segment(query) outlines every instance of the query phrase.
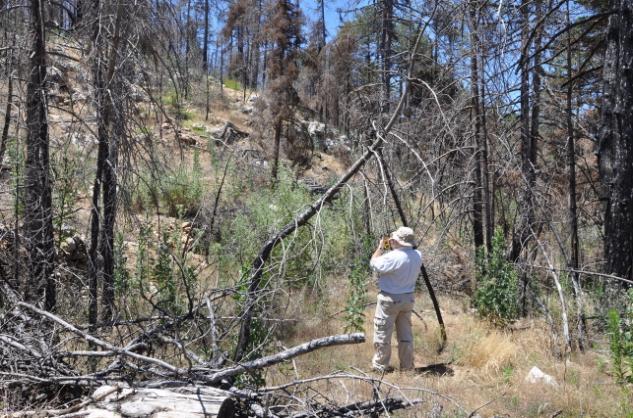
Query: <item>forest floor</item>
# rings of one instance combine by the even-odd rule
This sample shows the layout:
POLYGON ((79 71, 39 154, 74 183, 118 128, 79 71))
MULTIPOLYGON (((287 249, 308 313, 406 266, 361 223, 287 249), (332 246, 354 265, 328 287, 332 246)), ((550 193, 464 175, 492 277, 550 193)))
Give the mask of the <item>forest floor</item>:
MULTIPOLYGON (((565 360, 552 356, 550 333, 546 323, 537 319, 522 320, 506 330, 495 328, 478 319, 470 304, 470 298, 464 295, 440 295, 439 300, 447 328, 448 344, 439 355, 439 331, 432 305, 426 292, 418 292, 414 309, 421 317, 413 316, 416 371, 398 371, 397 344, 394 338, 391 364, 397 371, 383 375, 384 388, 394 384, 393 394, 424 401, 420 407, 393 415, 407 417, 424 416, 441 404, 446 416, 513 417, 631 417, 633 412, 633 399, 629 388, 619 386, 609 371, 610 360, 607 342, 597 332, 591 336, 595 339, 591 348, 582 353, 575 353, 565 360), (534 365, 555 379, 555 384, 526 382, 526 376, 534 365)), ((372 323, 374 307, 372 303, 365 311, 365 330, 368 340, 359 346, 348 346, 311 353, 296 359, 291 366, 287 365, 268 372, 267 381, 269 385, 286 381, 353 369, 374 377, 382 377, 371 369, 373 327, 372 323)), ((339 310, 345 307, 345 300, 336 300, 336 294, 347 295, 342 285, 338 291, 332 289, 332 304, 327 311, 340 313, 324 317, 308 311, 314 303, 296 300, 296 313, 297 325, 294 332, 284 343, 290 345, 321 336, 341 332, 346 325, 339 310)), ((322 385, 321 393, 345 403, 359 395, 370 397, 372 392, 366 385, 359 382, 345 382, 333 381, 322 385)), ((368 299, 374 302, 376 290, 372 290, 368 299)))

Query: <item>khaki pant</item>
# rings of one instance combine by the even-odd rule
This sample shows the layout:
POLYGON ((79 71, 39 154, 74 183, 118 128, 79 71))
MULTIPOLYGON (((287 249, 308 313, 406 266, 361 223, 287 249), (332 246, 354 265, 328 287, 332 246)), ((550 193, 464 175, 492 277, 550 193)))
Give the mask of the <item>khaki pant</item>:
POLYGON ((413 340, 411 316, 414 305, 414 294, 410 293, 397 295, 380 292, 378 297, 374 320, 374 342, 375 354, 372 361, 374 367, 379 368, 388 368, 391 355, 391 338, 395 324, 398 341, 398 351, 400 363, 400 368, 404 370, 412 369, 414 366, 413 349, 413 340))

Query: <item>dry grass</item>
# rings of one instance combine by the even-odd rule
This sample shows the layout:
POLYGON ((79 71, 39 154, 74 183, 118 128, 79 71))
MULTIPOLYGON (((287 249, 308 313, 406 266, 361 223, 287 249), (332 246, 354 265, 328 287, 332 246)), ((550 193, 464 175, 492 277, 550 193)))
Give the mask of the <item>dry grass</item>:
MULTIPOLYGON (((447 362, 454 372, 453 376, 437 376, 398 371, 384 376, 384 389, 389 383, 405 388, 418 388, 404 391, 407 397, 426 399, 425 403, 413 410, 402 411, 395 416, 412 417, 423 416, 435 404, 442 404, 446 416, 467 416, 442 395, 454 399, 469 413, 480 407, 477 413, 483 417, 503 416, 518 417, 550 417, 559 412, 559 417, 632 417, 633 399, 630 389, 619 387, 608 373, 608 358, 603 342, 597 340, 595 349, 582 354, 576 354, 566 362, 551 355, 548 329, 539 320, 523 324, 518 331, 506 332, 491 328, 473 315, 465 298, 444 296, 440 300, 448 330, 449 344, 441 355, 436 353, 439 339, 431 304, 426 295, 420 294, 416 303, 416 309, 424 320, 413 317, 416 348, 416 367, 447 362), (525 376, 534 365, 553 376, 559 384, 555 387, 524 382, 525 376), (428 390, 443 396, 429 395, 428 390)), ((295 379, 327 374, 339 370, 343 370, 380 377, 370 371, 370 362, 373 351, 371 322, 374 306, 369 306, 366 311, 365 329, 368 340, 364 344, 325 349, 298 358, 293 363, 270 371, 266 382, 271 385, 295 379)), ((323 336, 343 332, 342 314, 331 316, 343 308, 345 292, 333 288, 329 305, 322 309, 305 307, 319 305, 304 294, 295 296, 289 310, 289 315, 299 320, 297 326, 284 342, 286 346, 323 336)), ((318 388, 328 396, 341 402, 362 398, 371 398, 371 386, 366 383, 349 380, 318 384, 318 388)), ((392 365, 397 366, 397 349, 394 342, 392 365)))

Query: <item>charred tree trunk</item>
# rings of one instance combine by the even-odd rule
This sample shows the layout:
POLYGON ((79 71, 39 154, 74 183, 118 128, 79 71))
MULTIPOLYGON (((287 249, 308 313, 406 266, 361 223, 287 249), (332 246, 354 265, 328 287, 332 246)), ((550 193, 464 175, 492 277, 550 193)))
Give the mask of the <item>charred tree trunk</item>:
POLYGON ((44 307, 51 311, 56 305, 56 287, 52 275, 54 267, 54 247, 52 217, 52 198, 50 174, 48 124, 46 109, 46 76, 47 66, 46 59, 44 17, 44 6, 40 0, 30 0, 29 6, 33 37, 29 66, 29 77, 27 87, 27 111, 26 115, 27 137, 27 149, 25 175, 26 184, 25 211, 25 234, 29 257, 29 277, 25 283, 25 300, 38 303, 43 293, 45 296, 44 307))
POLYGON ((102 302, 103 308, 102 318, 107 321, 111 319, 114 309, 114 298, 115 294, 114 283, 114 230, 117 206, 117 182, 118 146, 120 139, 124 134, 125 121, 122 85, 117 69, 117 58, 121 44, 122 34, 122 20, 124 9, 122 2, 117 2, 116 15, 113 39, 108 60, 107 79, 109 96, 105 102, 102 116, 106 135, 107 151, 105 157, 102 188, 103 198, 103 225, 101 229, 100 249, 103 259, 103 298, 102 302))
POLYGON ((7 97, 7 103, 5 111, 5 116, 3 128, 0 140, 0 170, 4 160, 4 157, 8 140, 9 131, 11 123, 13 100, 13 79, 12 68, 10 68, 8 76, 7 97))
POLYGON ((209 76, 208 75, 208 63, 209 59, 208 54, 209 27, 209 10, 210 12, 209 4, 209 0, 204 0, 204 30, 202 58, 203 58, 203 64, 202 66, 205 77, 209 76))
POLYGON ((521 41, 520 70, 520 127, 521 149, 521 171, 522 175, 520 197, 520 216, 519 225, 513 236, 510 258, 513 262, 518 259, 530 236, 530 230, 533 223, 533 203, 534 166, 532 141, 530 129, 530 96, 529 73, 530 69, 529 56, 530 31, 529 24, 529 0, 522 0, 521 9, 522 18, 521 41))
MULTIPOLYGON (((566 56, 567 72, 566 112, 567 142, 567 157, 569 188, 569 211, 570 243, 571 249, 569 262, 575 302, 576 303, 578 320, 577 325, 577 340, 579 350, 583 352, 586 335, 586 324, 582 300, 582 292, 578 270, 579 268, 579 248, 576 181, 576 162, 575 139, 572 116, 573 73, 572 62, 572 33, 568 30, 567 39, 567 52, 566 56)), ((570 6, 568 0, 566 14, 566 23, 570 26, 570 6)))
POLYGON ((472 50, 471 63, 471 117, 473 125, 473 134, 475 142, 475 152, 474 157, 475 167, 474 171, 475 179, 475 183, 473 193, 473 234, 475 249, 478 250, 484 246, 483 201, 482 164, 482 145, 480 103, 479 90, 479 78, 478 59, 479 41, 477 31, 478 31, 477 0, 470 0, 469 5, 470 31, 471 52, 472 50))
POLYGON ((599 152, 601 176, 606 188, 606 204, 604 250, 606 262, 604 271, 633 281, 633 198, 631 194, 633 187, 633 115, 631 111, 633 107, 633 37, 633 0, 613 0, 609 3, 614 13, 610 15, 607 36, 607 47, 605 55, 603 72, 604 84, 604 98, 602 104, 602 115, 599 152))
POLYGON ((98 144, 97 167, 93 190, 91 216, 91 235, 89 252, 90 260, 90 290, 89 323, 93 324, 97 322, 99 280, 102 275, 102 318, 107 321, 111 319, 114 306, 114 259, 113 255, 114 237, 114 228, 116 216, 117 186, 118 137, 123 135, 124 122, 123 117, 124 108, 121 102, 121 84, 116 75, 116 66, 121 40, 121 32, 123 9, 121 2, 116 3, 116 18, 114 23, 112 44, 108 46, 104 39, 105 33, 102 27, 100 3, 96 1, 94 36, 94 42, 96 54, 93 70, 95 91, 98 144), (99 207, 101 201, 104 207, 99 207))
POLYGON ((382 0, 382 28, 380 42, 380 50, 382 61, 382 74, 383 96, 381 99, 384 100, 383 106, 383 112, 389 112, 391 89, 391 67, 392 45, 394 34, 394 21, 393 16, 394 8, 394 4, 393 0, 382 0))
POLYGON ((273 160, 271 176, 273 186, 277 181, 278 177, 278 171, 280 155, 281 129, 283 125, 280 117, 278 117, 274 127, 274 133, 273 156, 273 160))

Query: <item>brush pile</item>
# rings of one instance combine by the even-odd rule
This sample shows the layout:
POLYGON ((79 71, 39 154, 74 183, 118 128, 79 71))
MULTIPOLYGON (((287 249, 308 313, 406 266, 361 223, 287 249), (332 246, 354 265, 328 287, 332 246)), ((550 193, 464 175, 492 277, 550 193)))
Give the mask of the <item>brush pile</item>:
POLYGON ((362 374, 338 373, 290 382, 274 387, 240 384, 263 369, 315 350, 336 345, 361 343, 366 340, 363 333, 336 335, 316 339, 270 355, 242 362, 230 362, 217 346, 218 329, 210 329, 214 323, 202 310, 206 302, 180 317, 156 317, 103 324, 93 327, 72 324, 57 315, 21 301, 15 291, 5 285, 3 289, 5 308, 0 323, 0 386, 11 403, 4 406, 10 416, 80 416, 97 417, 250 416, 352 416, 390 411, 414 405, 421 401, 386 395, 379 388, 381 380, 362 374), (373 388, 373 399, 342 405, 310 389, 311 384, 336 379, 350 379, 364 381, 373 388), (207 326, 205 335, 211 335, 211 356, 204 357, 194 351, 198 339, 189 337, 195 325, 200 327, 202 319, 207 326))

